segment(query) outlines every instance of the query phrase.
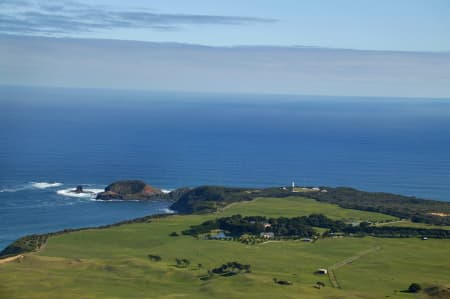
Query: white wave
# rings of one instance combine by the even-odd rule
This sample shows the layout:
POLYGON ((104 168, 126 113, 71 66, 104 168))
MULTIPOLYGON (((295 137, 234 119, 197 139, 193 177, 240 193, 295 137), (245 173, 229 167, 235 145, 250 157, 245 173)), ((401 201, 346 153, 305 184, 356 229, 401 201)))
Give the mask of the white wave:
POLYGON ((104 199, 106 200, 100 199, 96 199, 95 197, 91 197, 90 200, 98 202, 138 202, 141 200, 130 200, 128 199, 129 200, 115 199, 104 199))
POLYGON ((19 187, 17 188, 5 188, 0 190, 0 193, 7 192, 15 192, 27 189, 24 187, 19 187))
POLYGON ((161 189, 161 192, 166 194, 171 192, 174 190, 165 189, 161 189))
POLYGON ((63 185, 63 183, 55 182, 29 182, 29 183, 18 185, 14 187, 5 188, 0 190, 0 193, 5 192, 15 192, 33 189, 42 189, 53 188, 58 187, 63 185))
POLYGON ((104 191, 104 189, 83 189, 83 192, 81 193, 75 193, 75 188, 70 188, 66 189, 58 190, 56 193, 63 196, 67 197, 86 198, 91 199, 95 199, 96 195, 99 193, 104 191))
MULTIPOLYGON (((135 199, 104 199, 106 200, 100 199, 96 199, 95 196, 91 198, 91 200, 101 202, 157 202, 160 200, 156 199, 149 200, 135 199)), ((169 213, 171 214, 176 212, 169 209, 159 209, 159 211, 161 211, 165 213, 169 213)))
POLYGON ((168 208, 162 208, 164 209, 160 209, 160 211, 165 212, 163 213, 172 214, 176 212, 168 208))
POLYGON ((57 182, 50 183, 48 182, 31 182, 31 186, 34 188, 41 189, 52 188, 61 186, 64 184, 57 182))

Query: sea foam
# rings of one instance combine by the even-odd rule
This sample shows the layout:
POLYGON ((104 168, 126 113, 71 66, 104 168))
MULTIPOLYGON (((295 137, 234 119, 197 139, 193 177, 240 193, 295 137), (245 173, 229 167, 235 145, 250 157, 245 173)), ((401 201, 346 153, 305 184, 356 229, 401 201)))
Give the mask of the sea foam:
POLYGON ((95 199, 96 195, 99 193, 104 191, 104 189, 83 189, 84 191, 84 193, 78 193, 72 192, 76 189, 74 188, 70 188, 66 189, 62 189, 57 191, 56 193, 59 195, 67 197, 86 198, 91 199, 95 199))
POLYGON ((41 189, 52 188, 61 186, 64 184, 57 182, 50 183, 48 182, 31 182, 31 186, 34 188, 41 189))
POLYGON ((15 192, 23 190, 27 189, 26 188, 20 187, 18 188, 5 188, 0 190, 0 193, 7 192, 15 192))
POLYGON ((168 214, 173 214, 176 212, 168 208, 164 208, 162 209, 158 209, 161 211, 168 214))
POLYGON ((41 189, 53 188, 58 187, 63 185, 63 183, 57 182, 29 182, 29 183, 17 185, 13 187, 3 188, 5 189, 0 189, 0 193, 5 192, 15 192, 33 189, 41 189))

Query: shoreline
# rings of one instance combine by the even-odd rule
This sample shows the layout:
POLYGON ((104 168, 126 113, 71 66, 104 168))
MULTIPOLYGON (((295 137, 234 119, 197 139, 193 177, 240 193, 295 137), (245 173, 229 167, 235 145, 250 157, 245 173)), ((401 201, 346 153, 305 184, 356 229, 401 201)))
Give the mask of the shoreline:
MULTIPOLYGON (((291 196, 296 196, 308 198, 321 202, 332 203, 344 208, 365 211, 370 211, 382 213, 403 219, 408 219, 414 222, 425 223, 430 220, 437 219, 445 224, 450 221, 450 217, 441 215, 450 215, 450 202, 445 202, 380 192, 367 192, 347 187, 320 187, 320 190, 327 190, 327 192, 311 192, 308 188, 308 192, 291 191, 285 187, 276 187, 264 189, 259 189, 213 186, 202 186, 181 191, 177 200, 172 200, 172 205, 168 207, 174 213, 159 213, 117 222, 110 224, 77 228, 69 228, 47 233, 26 235, 12 242, 0 251, 0 259, 23 253, 38 251, 49 237, 78 231, 94 229, 104 229, 127 224, 149 222, 153 219, 181 214, 212 214, 223 211, 237 203, 255 201, 260 198, 269 197, 281 198, 291 196), (414 207, 413 214, 422 213, 422 216, 430 218, 416 219, 412 217, 406 217, 397 210, 390 208, 376 207, 388 197, 389 204, 400 204, 400 209, 404 209, 403 205, 409 204, 414 207), (428 210, 433 205, 446 208, 443 210, 428 210), (344 200, 352 197, 357 199, 348 203, 344 200), (191 208, 200 206, 199 211, 191 208), (206 210, 200 204, 206 204, 206 210), (214 209, 209 205, 214 203, 214 209), (31 248, 28 243, 34 244, 31 248), (422 210, 418 210, 419 205, 422 210)), ((139 201, 146 201, 146 199, 140 199, 139 201)), ((174 189, 175 194, 179 189, 174 189)), ((126 202, 127 200, 119 200, 126 202)))
MULTIPOLYGON (((14 241, 6 247, 0 252, 0 261, 4 259, 15 255, 13 254, 3 254, 3 251, 12 245, 23 240, 24 241, 35 240, 33 241, 39 240, 40 245, 34 248, 34 250, 26 251, 29 252, 36 252, 44 247, 49 237, 75 232, 89 230, 100 230, 123 225, 136 223, 151 222, 151 219, 158 218, 162 218, 167 217, 173 215, 178 215, 175 213, 166 213, 164 214, 156 214, 140 217, 113 223, 105 225, 84 227, 80 228, 70 228, 52 232, 41 234, 34 234, 26 235, 14 241)), ((22 254, 26 252, 24 252, 19 252, 22 254)))

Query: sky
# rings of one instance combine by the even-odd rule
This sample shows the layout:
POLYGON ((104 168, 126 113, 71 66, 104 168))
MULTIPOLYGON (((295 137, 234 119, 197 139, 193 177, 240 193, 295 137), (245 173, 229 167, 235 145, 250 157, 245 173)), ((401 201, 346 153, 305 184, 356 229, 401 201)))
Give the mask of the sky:
POLYGON ((446 0, 387 0, 370 1, 324 0, 308 1, 292 0, 269 1, 265 0, 251 1, 162 0, 146 1, 93 0, 88 2, 73 0, 51 1, 21 0, 0 0, 0 84, 9 85, 58 86, 220 92, 281 93, 340 95, 450 97, 450 1, 446 0))

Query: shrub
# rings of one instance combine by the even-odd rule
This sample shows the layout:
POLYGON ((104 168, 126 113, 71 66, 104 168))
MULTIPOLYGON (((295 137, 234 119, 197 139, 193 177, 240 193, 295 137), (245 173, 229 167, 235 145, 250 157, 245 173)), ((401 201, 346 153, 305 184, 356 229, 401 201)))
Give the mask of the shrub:
POLYGON ((185 268, 189 266, 190 265, 190 261, 187 259, 182 259, 176 258, 176 267, 181 268, 185 268))
POLYGON ((292 282, 287 280, 278 280, 277 278, 273 278, 274 283, 276 283, 280 285, 292 285, 292 282))
POLYGON ((161 256, 149 254, 148 257, 151 261, 153 261, 157 262, 162 260, 161 256))
POLYGON ((420 291, 421 290, 421 286, 417 283, 413 283, 408 287, 408 291, 411 293, 416 293, 420 291))

